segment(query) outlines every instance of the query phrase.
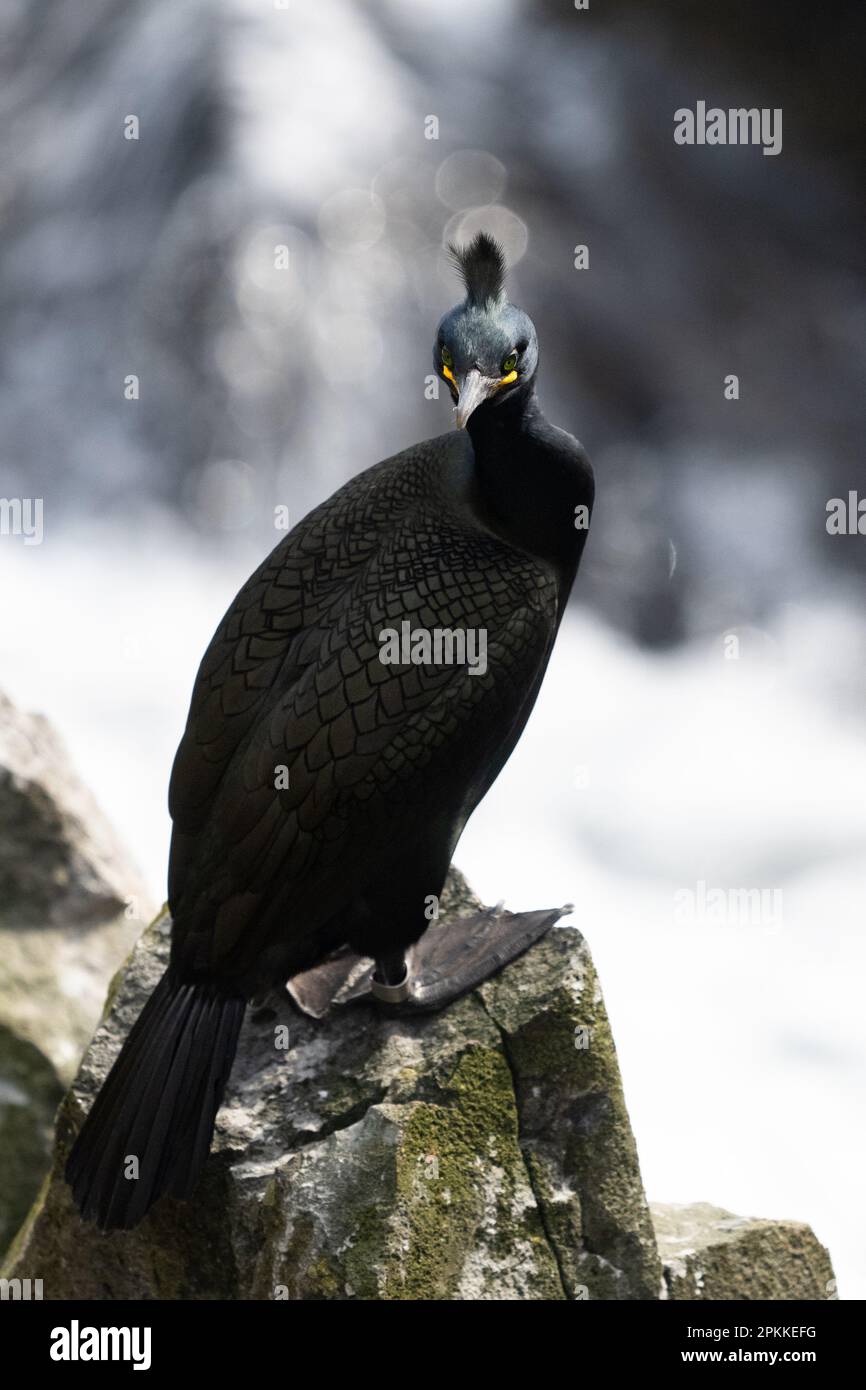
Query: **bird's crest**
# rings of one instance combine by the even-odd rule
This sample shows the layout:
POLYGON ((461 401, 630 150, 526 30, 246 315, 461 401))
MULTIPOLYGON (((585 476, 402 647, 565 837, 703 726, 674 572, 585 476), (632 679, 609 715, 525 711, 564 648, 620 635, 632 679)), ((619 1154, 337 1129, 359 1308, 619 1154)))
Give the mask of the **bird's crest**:
POLYGON ((468 303, 480 306, 489 303, 496 303, 503 297, 506 268, 505 256, 502 247, 487 233, 479 232, 469 244, 462 248, 450 243, 449 248, 454 265, 461 275, 466 287, 468 303))

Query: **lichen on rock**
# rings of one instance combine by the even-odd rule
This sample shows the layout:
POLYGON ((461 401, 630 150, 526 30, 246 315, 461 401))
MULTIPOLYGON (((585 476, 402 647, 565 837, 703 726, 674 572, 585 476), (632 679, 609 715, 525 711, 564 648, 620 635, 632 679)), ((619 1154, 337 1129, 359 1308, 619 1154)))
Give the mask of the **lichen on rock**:
MULTIPOLYGON (((143 935, 112 985, 102 1023, 60 1108, 53 1170, 6 1260, 5 1277, 42 1278, 45 1299, 538 1300, 617 1300, 720 1297, 815 1297, 833 1271, 808 1228, 758 1222, 725 1231, 717 1214, 709 1235, 685 1248, 667 1216, 650 1219, 604 1002, 587 945, 575 927, 556 928, 498 975, 442 1012, 412 1018, 387 1016, 368 1003, 342 1007, 318 1022, 298 1012, 284 991, 248 1010, 208 1163, 190 1203, 162 1199, 137 1229, 106 1235, 82 1225, 61 1174, 74 1133, 168 958, 171 921, 164 910, 143 935), (663 1283, 657 1232, 667 1259, 663 1283)), ((480 906, 460 876, 452 870, 436 930, 480 906)))
MULTIPOLYGON (((170 922, 164 912, 144 934, 113 989, 107 1013, 60 1112, 55 1170, 12 1255, 15 1272, 39 1266, 47 1296, 342 1299, 547 1299, 656 1297, 660 1275, 614 1050, 587 948, 575 928, 556 929, 500 976, 441 1013, 411 1019, 385 1017, 368 1004, 346 1008, 317 1023, 299 1014, 283 994, 249 1011, 206 1171, 192 1204, 163 1200, 137 1230, 106 1236, 80 1224, 61 1175, 73 1133, 167 959, 170 922), (591 1045, 583 1049, 574 1030, 589 1026, 591 1045)), ((435 930, 447 930, 449 915, 473 910, 478 902, 454 873, 435 930)))
POLYGON ((75 773, 62 742, 45 718, 20 711, 0 692, 0 1252, 4 1251, 27 1211, 50 1164, 54 1111, 81 1060, 100 1015, 109 979, 127 955, 151 909, 139 877, 90 794, 75 773))
POLYGON ((836 1283, 828 1251, 803 1222, 744 1218, 704 1202, 689 1205, 653 1204, 652 1215, 664 1263, 666 1297, 675 1300, 823 1300, 836 1298, 836 1283))

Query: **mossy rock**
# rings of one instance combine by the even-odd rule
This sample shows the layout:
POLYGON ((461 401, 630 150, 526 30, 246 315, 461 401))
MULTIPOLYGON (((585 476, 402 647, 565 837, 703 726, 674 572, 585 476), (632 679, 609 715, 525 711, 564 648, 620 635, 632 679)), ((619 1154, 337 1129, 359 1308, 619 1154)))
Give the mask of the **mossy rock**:
POLYGON ((689 1205, 653 1204, 651 1211, 664 1263, 666 1297, 675 1300, 741 1300, 824 1300, 837 1298, 836 1283, 829 1254, 807 1224, 794 1221, 743 1218, 703 1202, 689 1205))
MULTIPOLYGON (((43 1277, 44 1297, 374 1299, 386 1300, 656 1298, 660 1275, 614 1050, 585 942, 575 928, 556 929, 494 981, 439 1014, 413 1019, 386 1018, 368 1005, 346 1009, 318 1023, 301 1016, 283 994, 248 1012, 210 1160, 191 1204, 162 1200, 137 1230, 103 1235, 81 1224, 62 1178, 62 1166, 80 1120, 167 959, 170 923, 164 912, 145 933, 112 987, 102 1025, 61 1108, 53 1173, 17 1241, 5 1272, 43 1277), (585 1021, 595 1030, 589 1054, 575 1047, 575 1028, 585 1021), (290 1046, 277 1045, 283 1029, 290 1046)), ((453 874, 436 930, 447 930, 449 918, 478 906, 461 877, 453 874)))
MULTIPOLYGON (((833 1274, 809 1228, 758 1222, 724 1232, 718 1221, 701 1247, 679 1245, 680 1261, 669 1258, 677 1233, 664 1228, 665 1282, 624 1099, 616 1054, 597 978, 585 940, 575 928, 556 928, 494 979, 441 1013, 413 1019, 385 1017, 369 1005, 350 1006, 317 1023, 297 1012, 284 992, 248 1011, 209 1160, 191 1202, 160 1201, 136 1230, 105 1235, 81 1223, 61 1175, 73 1134, 168 958, 170 921, 165 912, 149 928, 112 984, 103 1022, 59 1111, 53 1169, 6 1260, 5 1277, 42 1278, 45 1299, 492 1300, 617 1300, 719 1297, 811 1297, 833 1274)), ((458 879, 435 930, 448 930, 449 915, 474 906, 458 879)))

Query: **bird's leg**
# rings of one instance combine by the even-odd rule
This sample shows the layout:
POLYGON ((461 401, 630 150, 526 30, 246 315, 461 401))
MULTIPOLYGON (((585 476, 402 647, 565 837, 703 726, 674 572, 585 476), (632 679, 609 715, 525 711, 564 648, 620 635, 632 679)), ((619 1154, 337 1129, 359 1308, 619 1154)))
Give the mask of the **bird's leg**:
MULTIPOLYGON (((508 913, 500 906, 442 920, 432 925, 412 949, 410 967, 401 997, 386 998, 377 990, 374 976, 368 991, 387 1011, 402 1015, 438 1011, 478 987, 535 944, 572 907, 517 913, 508 913)), ((363 984, 360 980, 351 998, 363 999, 363 984)))
POLYGON ((410 1015, 438 1011, 479 986, 531 947, 572 907, 568 905, 562 908, 516 913, 506 912, 501 906, 440 918, 408 951, 394 950, 374 961, 346 948, 330 961, 294 978, 288 985, 292 998, 303 1011, 318 1019, 335 1007, 359 1003, 375 1003, 385 1014, 410 1015))
POLYGON ((410 972, 404 950, 396 950, 385 955, 377 960, 369 984, 370 994, 379 1002, 390 1005, 400 1003, 408 999, 411 994, 410 972))

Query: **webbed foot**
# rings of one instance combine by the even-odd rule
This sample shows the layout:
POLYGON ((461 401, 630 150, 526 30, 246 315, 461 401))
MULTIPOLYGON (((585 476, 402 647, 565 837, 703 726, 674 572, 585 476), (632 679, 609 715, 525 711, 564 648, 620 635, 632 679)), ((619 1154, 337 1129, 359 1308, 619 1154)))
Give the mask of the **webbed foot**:
POLYGON ((477 987, 531 947, 563 916, 572 910, 571 904, 560 908, 518 913, 506 912, 501 906, 436 922, 406 954, 404 970, 395 953, 378 962, 359 956, 347 948, 289 982, 288 989, 297 1006, 314 1018, 321 1018, 331 1009, 359 1003, 375 1003, 382 1011, 397 1017, 438 1011, 477 987))

